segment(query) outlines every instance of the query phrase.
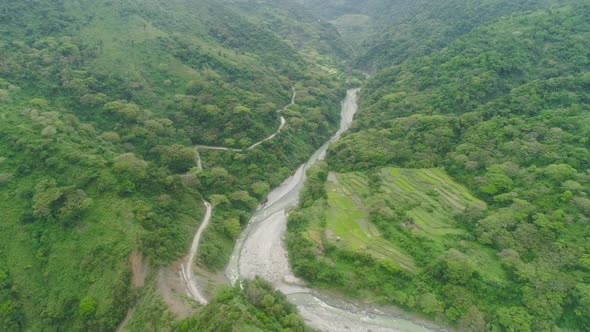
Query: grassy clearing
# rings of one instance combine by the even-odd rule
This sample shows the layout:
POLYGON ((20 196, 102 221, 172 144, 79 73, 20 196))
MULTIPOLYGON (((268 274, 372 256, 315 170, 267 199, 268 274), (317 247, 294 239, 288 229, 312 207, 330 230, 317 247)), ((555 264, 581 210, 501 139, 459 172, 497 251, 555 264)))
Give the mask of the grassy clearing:
POLYGON ((351 172, 347 173, 326 172, 327 176, 325 182, 319 182, 314 173, 307 180, 314 185, 323 184, 324 193, 312 203, 294 212, 289 220, 287 241, 289 248, 291 263, 296 274, 316 286, 336 289, 349 296, 360 297, 368 301, 394 303, 412 308, 423 295, 423 283, 431 278, 442 284, 437 288, 426 291, 437 292, 449 291, 444 286, 459 276, 474 276, 485 285, 509 285, 509 280, 495 251, 478 243, 471 241, 467 229, 458 223, 464 209, 471 206, 486 207, 483 202, 475 198, 462 186, 438 169, 416 169, 384 168, 370 173, 351 172))
MULTIPOLYGON (((472 205, 485 209, 485 203, 471 195, 466 188, 454 181, 440 169, 413 169, 385 168, 380 171, 382 181, 378 192, 388 200, 390 205, 403 217, 399 218, 397 228, 424 239, 437 248, 445 248, 449 242, 463 235, 467 232, 458 226, 454 218, 455 214, 472 205)), ((325 210, 312 208, 314 216, 322 214, 326 218, 315 218, 325 222, 325 228, 320 221, 310 224, 307 237, 316 244, 321 243, 322 233, 326 235, 327 240, 341 248, 369 254, 377 259, 395 262, 408 271, 415 272, 420 271, 412 252, 404 248, 401 244, 386 238, 370 220, 371 204, 375 204, 368 182, 368 178, 364 173, 353 172, 349 173, 331 173, 326 184, 327 199, 325 210)), ((484 250, 477 245, 462 240, 458 245, 464 252, 473 258, 486 278, 499 281, 505 277, 497 258, 493 252, 484 250)))
POLYGON ((381 170, 381 174, 383 181, 382 187, 385 193, 394 197, 400 196, 411 202, 415 206, 407 210, 409 227, 433 240, 449 234, 463 234, 464 230, 457 228, 453 215, 471 205, 475 205, 485 209, 485 203, 471 195, 466 188, 455 182, 442 171, 438 169, 410 169, 386 168, 381 170))
POLYGON ((333 174, 325 185, 328 197, 326 215, 326 229, 328 234, 333 234, 333 238, 327 238, 340 246, 356 251, 363 251, 378 259, 394 261, 410 271, 416 271, 416 265, 412 258, 383 238, 375 226, 369 222, 368 212, 362 199, 368 197, 369 193, 368 183, 362 174, 356 173, 333 174))
POLYGON ((327 229, 332 232, 336 238, 339 238, 353 249, 365 249, 370 239, 370 235, 361 229, 361 224, 365 217, 364 212, 357 206, 352 198, 341 191, 337 190, 335 185, 328 185, 328 208, 326 213, 327 229))

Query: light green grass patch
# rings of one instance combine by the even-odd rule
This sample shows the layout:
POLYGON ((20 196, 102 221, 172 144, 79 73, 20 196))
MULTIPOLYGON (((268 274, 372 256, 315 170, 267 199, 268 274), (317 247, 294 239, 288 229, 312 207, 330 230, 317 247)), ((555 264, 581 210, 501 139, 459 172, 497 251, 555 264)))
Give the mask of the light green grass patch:
POLYGON ((326 212, 326 229, 339 239, 335 240, 336 244, 356 251, 361 250, 380 260, 389 260, 394 261, 408 270, 415 272, 417 268, 412 258, 379 235, 377 228, 368 222, 367 214, 360 198, 363 194, 368 194, 368 188, 367 181, 359 174, 347 173, 349 174, 332 174, 331 179, 325 184, 328 195, 328 208, 326 212), (352 191, 352 187, 356 187, 360 191, 352 191), (354 183, 350 185, 349 179, 354 183))
MULTIPOLYGON (((395 206, 410 206, 405 212, 408 219, 412 224, 407 225, 413 233, 440 244, 440 248, 452 236, 462 235, 466 232, 455 224, 454 214, 473 204, 485 207, 485 203, 472 196, 467 189, 453 180, 440 169, 415 169, 385 168, 380 171, 383 180, 380 190, 388 196, 395 206)), ((326 228, 338 238, 337 244, 353 250, 363 250, 376 258, 395 261, 401 266, 411 271, 418 270, 410 253, 406 253, 395 244, 382 237, 376 227, 368 221, 368 212, 365 201, 370 195, 367 176, 362 173, 352 172, 340 174, 331 173, 325 187, 328 193, 327 208, 325 212, 326 228)), ((483 273, 494 279, 502 279, 498 275, 502 270, 493 256, 476 256, 476 262, 484 262, 490 269, 483 273)), ((315 225, 311 230, 316 232, 319 225, 315 225)), ((316 236, 308 235, 316 243, 316 236)))
POLYGON ((369 238, 362 230, 357 220, 364 218, 364 213, 356 208, 356 205, 352 198, 337 191, 330 191, 337 186, 327 183, 328 195, 328 209, 326 213, 327 229, 331 230, 335 236, 340 237, 343 243, 349 244, 353 250, 361 249, 365 249, 369 238))
POLYGON ((445 183, 456 189, 457 191, 461 193, 462 197, 470 202, 475 204, 484 209, 486 206, 485 202, 475 197, 469 192, 467 188, 458 183, 454 181, 445 173, 439 169, 434 168, 432 169, 428 169, 429 174, 431 174, 441 179, 445 183))
POLYGON ((491 248, 483 246, 474 242, 464 241, 460 241, 458 247, 463 252, 474 262, 477 269, 484 279, 491 280, 501 283, 505 283, 508 277, 495 250, 491 248))

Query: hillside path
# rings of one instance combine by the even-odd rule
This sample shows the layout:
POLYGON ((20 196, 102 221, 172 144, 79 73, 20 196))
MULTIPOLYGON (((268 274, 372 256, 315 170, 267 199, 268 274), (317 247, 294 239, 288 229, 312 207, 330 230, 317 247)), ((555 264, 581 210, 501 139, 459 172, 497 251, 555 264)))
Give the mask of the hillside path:
MULTIPOLYGON (((242 152, 253 149, 265 142, 266 142, 274 138, 281 132, 284 127, 286 123, 286 119, 282 116, 280 116, 280 124, 277 130, 272 134, 266 138, 259 141, 244 149, 232 148, 220 146, 196 145, 195 148, 199 149, 212 150, 227 151, 238 152, 242 152)), ((292 95, 290 103, 282 109, 278 110, 277 113, 281 113, 287 109, 287 108, 295 103, 296 96, 297 94, 295 89, 293 85, 292 90, 292 95)))
MULTIPOLYGON (((192 298, 203 305, 208 303, 208 301, 199 289, 194 272, 194 260, 198 252, 198 248, 204 231, 208 226, 211 220, 213 207, 209 202, 203 200, 203 203, 206 208, 206 212, 202 222, 197 231, 194 237, 186 262, 182 264, 180 273, 183 280, 187 287, 187 293, 192 298)), ((282 115, 280 118, 281 123, 277 131, 268 137, 256 143, 245 149, 240 149, 217 146, 197 145, 195 147, 196 152, 195 159, 196 168, 201 171, 203 170, 202 161, 199 153, 199 149, 203 149, 225 151, 242 152, 246 150, 252 150, 263 143, 276 137, 282 130, 286 123, 286 119, 282 115)), ((291 102, 282 109, 277 111, 278 114, 282 112, 295 103, 296 95, 296 91, 293 85, 292 90, 291 102)))
POLYGON ((201 304, 207 304, 208 302, 206 298, 201 293, 196 282, 193 270, 194 260, 197 254, 202 235, 209 224, 212 216, 212 206, 208 201, 203 201, 206 208, 206 212, 202 222, 193 240, 186 263, 181 265, 181 275, 187 286, 187 291, 189 295, 201 304))

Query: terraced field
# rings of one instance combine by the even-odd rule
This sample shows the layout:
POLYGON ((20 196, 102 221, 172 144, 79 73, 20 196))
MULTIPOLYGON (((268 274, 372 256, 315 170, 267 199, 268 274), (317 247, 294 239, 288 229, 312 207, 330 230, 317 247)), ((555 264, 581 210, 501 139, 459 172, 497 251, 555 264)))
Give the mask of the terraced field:
MULTIPOLYGON (((367 176, 362 173, 331 173, 326 184, 327 198, 327 209, 323 211, 325 224, 315 224, 308 235, 316 244, 321 242, 321 232, 324 231, 327 240, 341 247, 356 251, 363 251, 380 260, 389 260, 412 272, 419 270, 410 252, 406 252, 399 246, 383 237, 376 226, 369 221, 370 204, 375 204, 376 195, 387 200, 387 205, 400 208, 405 214, 400 226, 417 236, 423 237, 427 241, 442 242, 446 239, 462 235, 465 231, 456 225, 453 215, 472 205, 485 209, 485 203, 472 196, 464 187, 454 181, 440 169, 413 169, 385 168, 380 170, 381 183, 377 194, 370 192, 367 176)), ((481 257, 481 262, 496 261, 495 257, 481 257)))
POLYGON ((451 234, 463 234, 462 230, 457 228, 453 219, 453 214, 462 210, 473 204, 485 209, 485 203, 475 198, 462 186, 455 182, 442 171, 438 169, 409 169, 387 168, 381 171, 384 191, 394 197, 402 195, 405 199, 416 203, 416 207, 409 210, 407 214, 411 219, 412 227, 414 231, 433 238, 451 234))

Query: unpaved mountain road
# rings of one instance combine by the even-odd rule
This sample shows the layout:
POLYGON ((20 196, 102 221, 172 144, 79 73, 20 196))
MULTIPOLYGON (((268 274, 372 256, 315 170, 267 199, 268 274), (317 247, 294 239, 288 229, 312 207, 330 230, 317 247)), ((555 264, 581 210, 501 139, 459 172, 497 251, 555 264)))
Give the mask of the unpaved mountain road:
MULTIPOLYGON (((210 203, 204 200, 203 203, 206 208, 206 213, 194 237, 186 262, 182 264, 180 274, 187 288, 187 294, 201 304, 207 304, 208 300, 203 295, 199 288, 193 270, 194 260, 197 254, 202 235, 210 223, 212 215, 212 207, 210 203)), ((224 151, 243 152, 245 149, 240 149, 216 146, 196 145, 195 148, 196 152, 195 159, 196 168, 201 171, 203 170, 202 161, 199 153, 199 149, 204 149, 224 151)), ((280 125, 276 132, 264 139, 250 146, 245 150, 250 150, 255 148, 261 144, 274 138, 281 132, 286 123, 286 119, 282 116, 280 118, 280 125)), ((290 103, 282 109, 277 111, 278 114, 282 112, 295 103, 296 95, 296 91, 294 87, 292 87, 292 95, 290 103)))
POLYGON ((198 248, 204 231, 210 223, 212 215, 212 205, 208 202, 204 201, 206 212, 202 222, 193 240, 186 263, 181 265, 181 275, 187 286, 188 294, 197 301, 202 304, 207 304, 208 302, 206 298, 202 295, 196 282, 193 271, 194 259, 198 251, 198 248))
MULTIPOLYGON (((280 116, 280 124, 278 128, 274 133, 244 149, 223 147, 221 146, 196 145, 195 148, 199 149, 212 150, 226 151, 239 152, 243 152, 247 150, 251 150, 255 148, 263 143, 268 141, 274 138, 281 132, 284 127, 286 123, 286 119, 282 116, 280 116)), ((294 87, 292 87, 292 95, 290 103, 286 105, 283 109, 278 110, 277 113, 280 113, 286 110, 291 105, 295 104, 296 95, 297 95, 296 91, 294 87)))

